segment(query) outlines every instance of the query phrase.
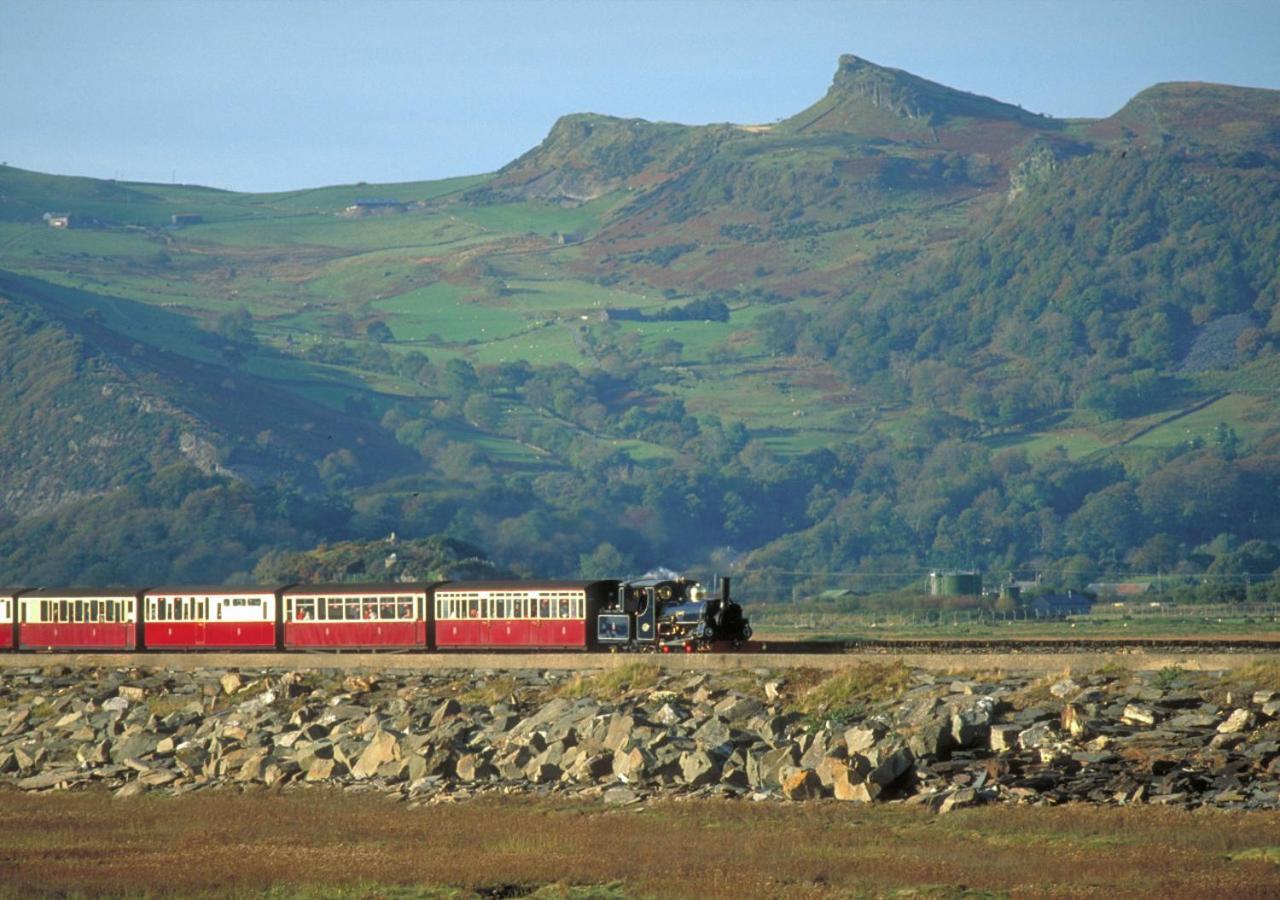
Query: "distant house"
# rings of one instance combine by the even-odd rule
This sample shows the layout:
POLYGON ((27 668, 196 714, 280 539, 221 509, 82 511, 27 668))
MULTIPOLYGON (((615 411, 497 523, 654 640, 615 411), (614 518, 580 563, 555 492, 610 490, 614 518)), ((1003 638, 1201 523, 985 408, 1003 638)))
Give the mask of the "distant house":
POLYGON ((1149 582, 1099 582, 1087 585, 1086 590, 1100 598, 1138 598, 1153 591, 1155 586, 1149 582))
POLYGON ((1074 615, 1088 615, 1092 610, 1092 602, 1086 595, 1070 590, 1065 593, 1053 593, 1041 595, 1030 600, 1026 607, 1036 618, 1064 618, 1074 615))
POLYGON ((401 212, 407 210, 407 204, 393 199, 381 198, 359 198, 343 210, 344 214, 353 216, 366 215, 382 212, 401 212))
POLYGON ((171 215, 171 224, 177 227, 181 227, 203 223, 203 217, 201 214, 187 213, 176 213, 171 215))
POLYGON ((69 229, 83 226, 83 222, 80 217, 67 213, 55 213, 45 212, 43 218, 51 228, 62 229, 69 229))

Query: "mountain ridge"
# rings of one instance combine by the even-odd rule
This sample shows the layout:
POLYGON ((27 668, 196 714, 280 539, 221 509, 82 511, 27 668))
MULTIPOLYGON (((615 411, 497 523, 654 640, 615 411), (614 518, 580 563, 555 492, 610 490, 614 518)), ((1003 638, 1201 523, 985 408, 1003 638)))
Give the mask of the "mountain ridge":
MULTIPOLYGON (((332 187, 272 196, 76 181, 0 168, 0 266, 37 285, 74 318, 97 308, 104 345, 200 422, 211 459, 254 495, 273 473, 323 497, 329 540, 444 532, 486 548, 498 564, 539 575, 740 559, 779 571, 902 571, 919 565, 1116 567, 1128 559, 1199 572, 1250 541, 1280 541, 1280 521, 1260 503, 1271 489, 1280 378, 1280 154, 1278 92, 1185 83, 1151 87, 1105 120, 1058 120, 847 56, 827 92, 805 115, 770 126, 682 125, 585 113, 561 117, 542 141, 495 173, 443 183, 332 187), (1198 498, 1215 479, 1249 487, 1191 514, 1162 501, 1162 484, 1198 498), (50 229, 38 214, 84 204, 103 227, 50 229), (364 216, 347 210, 371 195, 396 201, 364 216), (1129 533, 1102 526, 1126 502, 1129 533), (179 210, 204 219, 181 229, 167 223, 179 210)), ((100 424, 87 420, 51 432, 44 476, 75 488, 77 455, 100 424)), ((116 469, 125 484, 183 455, 174 431, 116 469)), ((759 574, 770 589, 789 595, 792 584, 759 574)), ((84 467, 111 477, 109 458, 84 467)))

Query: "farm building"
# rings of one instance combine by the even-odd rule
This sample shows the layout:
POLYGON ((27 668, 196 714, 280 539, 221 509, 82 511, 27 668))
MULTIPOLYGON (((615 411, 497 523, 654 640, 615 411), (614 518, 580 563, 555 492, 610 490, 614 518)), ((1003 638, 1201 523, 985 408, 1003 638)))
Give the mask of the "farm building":
POLYGON ((1088 615, 1092 610, 1092 601, 1086 595, 1070 590, 1065 593, 1057 593, 1045 594, 1034 598, 1027 603, 1027 608, 1036 618, 1064 618, 1074 615, 1088 615))
POLYGON ((349 216, 360 216, 396 212, 405 212, 408 204, 393 199, 381 198, 363 198, 357 199, 343 210, 343 214, 349 216))
POLYGON ((57 213, 45 212, 43 218, 51 228, 62 229, 69 229, 73 228, 84 227, 85 223, 81 217, 73 215, 69 213, 57 213))

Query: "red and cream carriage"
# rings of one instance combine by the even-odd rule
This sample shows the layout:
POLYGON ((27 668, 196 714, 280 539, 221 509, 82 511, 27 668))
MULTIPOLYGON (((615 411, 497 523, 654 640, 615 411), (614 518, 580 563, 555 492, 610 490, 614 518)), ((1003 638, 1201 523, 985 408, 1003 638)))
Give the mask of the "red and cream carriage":
POLYGON ((49 588, 22 592, 17 597, 18 629, 18 645, 20 649, 64 649, 131 650, 139 648, 139 594, 126 589, 80 588, 49 588))
POLYGON ((208 587, 176 586, 149 589, 142 594, 144 610, 144 644, 146 648, 179 650, 198 649, 273 649, 277 647, 277 625, 280 607, 280 590, 261 586, 224 586, 208 587))
POLYGON ((490 581, 439 585, 434 591, 435 645, 438 649, 491 647, 496 649, 537 647, 556 648, 584 648, 595 641, 594 629, 588 628, 588 621, 594 621, 600 608, 616 599, 619 582, 614 581, 545 582, 490 581))
POLYGON ((426 649, 428 642, 428 599, 434 583, 407 583, 297 585, 283 590, 283 643, 285 648, 378 649, 426 649))
POLYGON ((13 649, 17 646, 16 615, 16 602, 21 589, 0 588, 0 649, 13 649))

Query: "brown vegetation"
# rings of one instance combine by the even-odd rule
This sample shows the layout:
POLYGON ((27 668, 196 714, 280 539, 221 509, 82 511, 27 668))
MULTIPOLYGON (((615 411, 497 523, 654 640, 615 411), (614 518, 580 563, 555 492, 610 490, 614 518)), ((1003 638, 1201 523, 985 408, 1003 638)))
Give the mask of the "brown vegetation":
POLYGON ((1279 813, 1212 813, 1150 808, 1102 809, 1088 807, 971 809, 940 816, 907 807, 873 808, 823 803, 772 805, 706 801, 620 808, 591 804, 524 800, 410 808, 380 798, 311 791, 289 795, 214 793, 181 798, 118 800, 99 794, 0 795, 0 895, 79 894, 242 896, 272 889, 272 896, 411 896, 542 889, 549 895, 751 897, 874 894, 907 889, 952 896, 971 891, 1055 895, 1262 896, 1280 890, 1279 813))

